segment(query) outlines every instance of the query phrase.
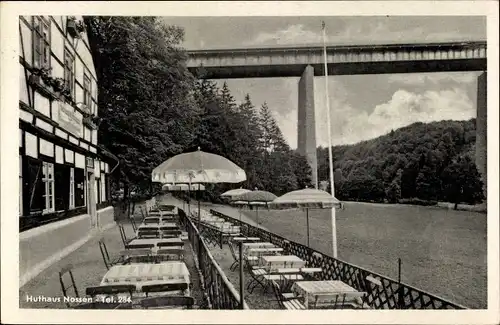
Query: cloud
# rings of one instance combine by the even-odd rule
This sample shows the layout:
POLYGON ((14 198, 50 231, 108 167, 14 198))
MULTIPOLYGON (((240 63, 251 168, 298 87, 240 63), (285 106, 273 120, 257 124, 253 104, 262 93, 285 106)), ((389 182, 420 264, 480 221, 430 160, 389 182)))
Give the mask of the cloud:
POLYGON ((431 85, 435 85, 443 83, 453 83, 463 85, 468 85, 472 83, 476 82, 479 73, 473 72, 448 72, 444 73, 430 73, 396 74, 392 74, 388 76, 388 83, 396 83, 419 86, 431 85))
POLYGON ((244 42, 244 45, 251 45, 272 44, 281 45, 290 44, 294 44, 307 42, 311 43, 320 42, 322 36, 314 31, 306 30, 305 26, 301 24, 296 25, 291 25, 284 29, 273 32, 262 32, 258 34, 255 38, 249 41, 244 42))
MULTIPOLYGON (((476 116, 475 107, 470 99, 464 91, 458 88, 438 91, 430 90, 418 93, 401 90, 396 91, 388 102, 375 106, 371 112, 359 111, 348 105, 332 99, 335 105, 331 107, 332 114, 332 144, 350 144, 374 138, 387 133, 394 129, 406 126, 416 122, 428 122, 444 120, 466 120, 476 116)), ((326 108, 316 105, 316 119, 320 121, 317 125, 317 145, 328 146, 326 122, 323 121, 326 114, 326 108)))
MULTIPOLYGON (((327 44, 364 44, 387 43, 423 42, 452 41, 461 40, 461 41, 477 39, 477 35, 473 33, 468 34, 458 30, 432 31, 425 27, 403 28, 391 29, 388 24, 378 21, 374 26, 372 22, 366 22, 362 20, 349 22, 343 29, 336 30, 327 28, 326 37, 327 44)), ((319 27, 313 30, 307 27, 303 24, 293 24, 283 29, 279 29, 271 32, 262 32, 250 40, 244 41, 242 45, 249 46, 295 45, 312 44, 322 44, 323 40, 321 29, 319 27)))

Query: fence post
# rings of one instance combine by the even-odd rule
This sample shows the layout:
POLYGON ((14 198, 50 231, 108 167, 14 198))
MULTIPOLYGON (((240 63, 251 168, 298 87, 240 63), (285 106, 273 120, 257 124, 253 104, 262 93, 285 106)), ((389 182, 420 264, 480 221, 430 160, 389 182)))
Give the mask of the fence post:
POLYGON ((243 242, 240 241, 239 244, 239 269, 240 275, 240 309, 244 309, 244 276, 243 257, 243 242))
POLYGON ((404 309, 404 300, 402 287, 401 282, 401 258, 398 258, 398 287, 397 294, 398 304, 398 309, 404 309))

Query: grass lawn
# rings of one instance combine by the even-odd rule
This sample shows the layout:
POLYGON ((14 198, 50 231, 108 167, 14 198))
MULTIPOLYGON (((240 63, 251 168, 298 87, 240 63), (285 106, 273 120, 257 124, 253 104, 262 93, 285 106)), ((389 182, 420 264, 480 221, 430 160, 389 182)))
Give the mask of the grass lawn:
MULTIPOLYGON (((486 214, 463 211, 455 211, 434 207, 377 204, 345 202, 345 210, 337 210, 337 228, 338 258, 349 263, 361 266, 397 280, 397 258, 402 258, 402 281, 408 284, 471 308, 487 308, 487 261, 486 214)), ((270 231, 297 242, 307 244, 305 211, 297 210, 271 211, 259 209, 259 222, 270 231)), ((330 210, 310 210, 309 215, 311 247, 327 254, 332 255, 331 217, 330 210)), ((255 211, 245 211, 245 215, 255 220, 255 211)))

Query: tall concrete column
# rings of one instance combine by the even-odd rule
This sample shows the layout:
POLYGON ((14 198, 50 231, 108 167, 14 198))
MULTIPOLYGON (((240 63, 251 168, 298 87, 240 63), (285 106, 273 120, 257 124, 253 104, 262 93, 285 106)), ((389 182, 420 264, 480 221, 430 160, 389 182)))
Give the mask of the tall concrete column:
POLYGON ((312 171, 311 180, 315 188, 318 188, 317 171, 316 133, 314 95, 314 68, 308 64, 304 71, 299 82, 298 97, 298 148, 298 152, 306 157, 312 171))
POLYGON ((477 79, 477 106, 476 129, 476 166, 484 183, 483 190, 486 198, 487 188, 487 73, 483 72, 477 79))

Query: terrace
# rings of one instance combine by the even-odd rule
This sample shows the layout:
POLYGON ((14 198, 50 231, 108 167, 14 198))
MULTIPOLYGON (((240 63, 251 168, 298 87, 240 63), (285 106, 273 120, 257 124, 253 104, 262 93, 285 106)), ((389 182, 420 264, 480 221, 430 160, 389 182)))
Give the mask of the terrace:
MULTIPOLYGON (((159 239, 145 237, 166 237, 149 233, 159 218, 152 201, 136 207, 129 218, 117 221, 118 226, 102 234, 102 241, 96 238, 45 271, 20 290, 20 308, 79 308, 60 301, 52 302, 28 301, 27 296, 61 297, 60 270, 70 263, 80 298, 87 288, 101 286, 113 267, 108 261, 113 261, 118 265, 151 265, 181 261, 186 265, 188 279, 186 283, 189 289, 181 288, 180 295, 193 297, 192 309, 305 309, 319 308, 410 309, 463 309, 464 307, 376 273, 336 259, 257 227, 216 210, 203 210, 199 220, 196 209, 188 216, 183 209, 183 202, 172 197, 164 198, 159 202, 159 206, 166 206, 167 210, 174 208, 176 217, 172 219, 181 229, 181 233, 170 236, 183 243, 182 257, 174 257, 165 262, 147 253, 131 253, 144 250, 131 244, 159 239), (320 285, 345 285, 332 301, 332 294, 317 294, 315 297, 325 298, 318 303, 318 298, 312 303, 300 297, 300 282, 320 285), (240 274, 241 270, 243 274, 243 306, 240 302, 240 274), (277 266, 270 268, 258 266, 261 260, 270 264, 278 262, 277 266), (104 242, 110 259, 98 248, 104 242)), ((135 299, 144 299, 143 292, 135 292, 130 295, 135 299)), ((172 291, 179 297, 179 290, 168 286, 164 291, 172 291)), ((133 307, 126 303, 121 305, 133 307)), ((139 305, 133 302, 134 308, 139 305)))

